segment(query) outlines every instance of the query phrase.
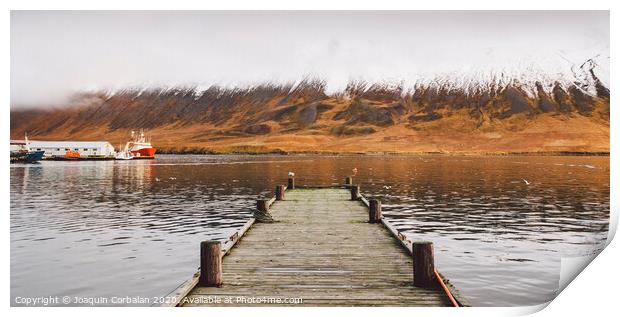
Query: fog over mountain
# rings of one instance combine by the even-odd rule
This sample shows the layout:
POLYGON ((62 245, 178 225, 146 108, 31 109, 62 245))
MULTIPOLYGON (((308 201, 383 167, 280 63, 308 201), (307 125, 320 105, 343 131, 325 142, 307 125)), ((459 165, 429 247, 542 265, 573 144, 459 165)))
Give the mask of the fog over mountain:
POLYGON ((309 77, 325 80, 327 93, 343 91, 351 81, 386 83, 411 88, 421 84, 430 85, 439 80, 457 87, 476 86, 518 80, 534 91, 536 82, 559 82, 566 86, 579 75, 581 65, 591 59, 597 63, 597 77, 607 88, 609 80, 609 13, 605 11, 509 11, 297 12, 158 12, 12 11, 11 17, 11 108, 66 104, 72 93, 84 91, 115 91, 128 88, 195 87, 202 91, 213 85, 242 88, 265 83, 287 84, 309 77))

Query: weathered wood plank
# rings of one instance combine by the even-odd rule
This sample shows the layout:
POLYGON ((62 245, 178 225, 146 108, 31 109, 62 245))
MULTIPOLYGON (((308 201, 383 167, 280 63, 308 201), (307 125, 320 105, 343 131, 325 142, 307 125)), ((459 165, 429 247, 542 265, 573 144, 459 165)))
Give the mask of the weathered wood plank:
POLYGON ((286 200, 272 202, 270 212, 276 223, 255 223, 243 239, 233 248, 228 248, 228 255, 223 260, 223 284, 221 288, 203 287, 194 287, 184 299, 183 306, 242 306, 287 305, 271 303, 215 303, 204 300, 213 298, 274 296, 280 298, 302 298, 303 303, 294 305, 326 306, 450 306, 449 300, 441 288, 418 288, 413 286, 412 260, 410 255, 384 227, 368 223, 367 200, 351 201, 350 189, 336 188, 286 190, 286 200))
POLYGON ((162 302, 161 307, 173 307, 182 301, 182 299, 186 297, 198 283, 200 274, 197 272, 191 278, 184 282, 178 287, 165 297, 171 298, 168 300, 162 302))
MULTIPOLYGON (((200 276, 200 272, 196 272, 191 278, 185 281, 174 290, 166 296, 170 299, 163 302, 161 306, 166 307, 171 307, 176 306, 180 303, 183 298, 189 294, 191 290, 195 288, 199 281, 200 276)), ((221 255, 223 258, 230 251, 239 240, 250 228, 254 224, 255 220, 254 218, 251 218, 240 228, 235 231, 221 246, 222 250, 221 255)))
POLYGON ((254 218, 250 218, 244 225, 233 233, 222 245, 222 257, 229 253, 230 251, 239 240, 250 228, 253 224, 254 224, 255 220, 254 218))

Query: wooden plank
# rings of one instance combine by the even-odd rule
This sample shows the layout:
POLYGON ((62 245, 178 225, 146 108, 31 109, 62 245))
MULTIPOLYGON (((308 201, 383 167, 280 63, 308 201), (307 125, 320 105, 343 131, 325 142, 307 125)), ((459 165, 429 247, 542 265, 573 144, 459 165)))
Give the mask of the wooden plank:
POLYGON ((339 185, 333 184, 335 185, 296 185, 296 189, 339 189, 348 188, 351 186, 349 185, 339 185))
MULTIPOLYGON (((170 298, 160 305, 166 307, 173 307, 178 305, 184 297, 188 295, 191 290, 195 288, 198 283, 200 275, 200 272, 196 272, 192 277, 181 284, 177 288, 167 295, 166 297, 170 298)), ((235 231, 222 245, 222 257, 226 256, 234 246, 249 229, 255 222, 255 218, 250 218, 243 226, 235 231)))
POLYGON ((382 223, 388 230, 401 244, 411 255, 413 253, 412 248, 412 241, 406 236, 398 231, 393 224, 392 224, 383 217, 381 221, 382 221, 382 223))
POLYGON ((359 200, 368 208, 370 208, 370 204, 368 199, 360 192, 359 194, 360 198, 359 200))
POLYGON ((244 225, 233 233, 222 245, 222 257, 223 257, 230 252, 230 251, 243 235, 247 232, 253 224, 254 224, 255 220, 254 218, 250 218, 244 225))
POLYGON ((267 206, 268 208, 276 201, 276 197, 274 195, 274 197, 268 200, 267 202, 267 206))
MULTIPOLYGON (((468 301, 442 274, 438 270, 437 273, 442 279, 443 284, 446 286, 445 292, 448 297, 453 297, 457 301, 459 305, 465 307, 470 306, 468 301)), ((413 242, 405 235, 401 233, 388 221, 384 218, 382 218, 382 222, 385 227, 389 230, 392 235, 398 239, 403 247, 411 254, 413 254, 412 246, 413 242)))
POLYGON ((164 307, 174 307, 181 303, 182 299, 186 297, 195 287, 198 284, 200 273, 196 272, 192 277, 184 282, 169 294, 165 296, 167 299, 163 301, 163 303, 159 306, 164 307))
POLYGON ((196 287, 186 296, 184 305, 227 305, 207 302, 199 303, 189 300, 213 297, 238 296, 253 296, 304 297, 308 299, 302 305, 321 306, 449 306, 450 302, 441 288, 413 288, 412 260, 408 251, 399 247, 400 240, 396 239, 382 226, 368 223, 368 211, 364 202, 350 201, 350 191, 339 186, 334 188, 288 190, 285 200, 274 202, 270 209, 275 223, 257 223, 235 247, 227 249, 229 253, 223 262, 223 284, 221 288, 205 287, 196 287))

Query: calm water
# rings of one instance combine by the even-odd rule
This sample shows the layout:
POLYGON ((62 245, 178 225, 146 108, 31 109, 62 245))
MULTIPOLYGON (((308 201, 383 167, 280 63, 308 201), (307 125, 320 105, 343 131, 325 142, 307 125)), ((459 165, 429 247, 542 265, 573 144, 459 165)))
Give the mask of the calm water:
POLYGON ((11 299, 16 297, 53 296, 109 297, 114 296, 163 296, 192 275, 198 267, 199 242, 206 239, 223 239, 247 220, 257 195, 270 194, 273 186, 285 183, 288 171, 295 171, 299 184, 329 184, 341 182, 355 166, 359 171, 355 179, 367 196, 371 193, 381 197, 386 217, 412 238, 432 240, 435 244, 437 265, 474 305, 512 306, 537 304, 553 298, 558 287, 561 257, 589 255, 602 249, 607 237, 609 213, 609 157, 469 157, 429 156, 413 157, 323 156, 183 156, 161 155, 154 161, 51 162, 32 165, 12 164, 10 169, 11 299))

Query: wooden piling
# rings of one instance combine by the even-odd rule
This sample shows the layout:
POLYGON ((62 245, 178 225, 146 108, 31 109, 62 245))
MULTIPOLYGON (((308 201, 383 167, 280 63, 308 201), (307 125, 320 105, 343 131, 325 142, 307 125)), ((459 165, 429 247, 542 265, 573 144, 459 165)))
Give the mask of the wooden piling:
POLYGON ((413 285, 417 287, 430 287, 435 286, 436 281, 435 279, 434 256, 433 243, 429 241, 412 242, 413 266, 413 285))
POLYGON ((257 203, 256 208, 260 211, 266 213, 268 212, 268 200, 264 199, 260 199, 256 201, 258 202, 257 203))
POLYGON ((277 185, 275 190, 276 196, 275 194, 277 202, 278 201, 280 201, 284 200, 285 185, 277 185))
POLYGON ((358 200, 359 198, 359 193, 360 187, 359 185, 355 185, 350 188, 351 190, 351 200, 358 200))
POLYGON ((294 177, 289 177, 288 179, 288 183, 287 190, 288 188, 290 190, 295 189, 295 182, 294 177))
POLYGON ((381 223, 381 201, 377 199, 371 199, 369 202, 369 222, 372 223, 381 223))
POLYGON ((219 241, 210 240, 201 242, 200 249, 200 275, 198 285, 205 287, 220 287, 222 284, 222 265, 221 242, 219 241))
POLYGON ((352 177, 346 177, 345 181, 345 185, 351 185, 353 184, 352 179, 352 177))

